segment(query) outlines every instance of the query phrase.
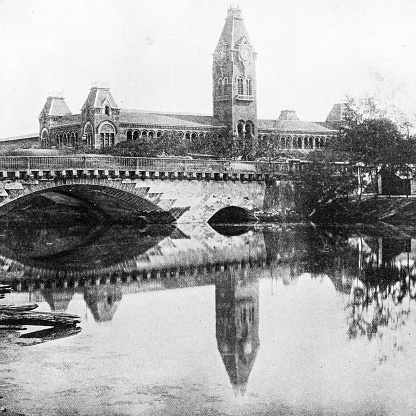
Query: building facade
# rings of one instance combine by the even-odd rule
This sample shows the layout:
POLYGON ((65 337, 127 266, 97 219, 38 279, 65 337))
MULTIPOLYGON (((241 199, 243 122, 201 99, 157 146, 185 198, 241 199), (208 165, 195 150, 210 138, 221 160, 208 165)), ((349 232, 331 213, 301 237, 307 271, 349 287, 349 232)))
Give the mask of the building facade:
POLYGON ((342 114, 336 111, 335 105, 325 123, 301 121, 293 110, 283 110, 277 119, 266 120, 257 118, 257 86, 255 69, 257 54, 249 38, 240 9, 231 7, 228 11, 223 29, 213 55, 212 77, 213 91, 213 115, 199 115, 135 110, 119 108, 108 88, 93 86, 79 114, 72 114, 62 96, 49 96, 39 116, 39 138, 43 147, 76 147, 81 145, 93 148, 103 148, 125 141, 142 139, 157 140, 167 134, 173 135, 189 143, 196 140, 220 139, 231 134, 235 137, 248 143, 252 146, 266 145, 274 149, 287 151, 294 150, 307 151, 323 147, 330 138, 337 132, 336 123, 342 114))

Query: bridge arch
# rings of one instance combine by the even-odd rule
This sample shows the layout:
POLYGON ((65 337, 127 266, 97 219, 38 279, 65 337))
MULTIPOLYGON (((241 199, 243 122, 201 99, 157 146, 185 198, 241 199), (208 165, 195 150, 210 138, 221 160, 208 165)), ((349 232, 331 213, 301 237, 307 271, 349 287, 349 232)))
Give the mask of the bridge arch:
POLYGON ((144 226, 148 223, 172 223, 177 219, 161 201, 159 206, 160 194, 159 199, 154 200, 152 194, 148 194, 149 188, 145 187, 136 189, 117 182, 95 179, 78 180, 71 179, 45 183, 38 186, 34 185, 21 191, 16 191, 0 203, 0 216, 16 208, 23 207, 35 197, 43 197, 59 205, 79 206, 89 209, 115 222, 133 222, 144 226))
POLYGON ((223 208, 216 212, 208 221, 209 224, 235 224, 251 222, 256 222, 257 220, 253 213, 246 209, 241 207, 233 206, 229 206, 224 208, 223 208))

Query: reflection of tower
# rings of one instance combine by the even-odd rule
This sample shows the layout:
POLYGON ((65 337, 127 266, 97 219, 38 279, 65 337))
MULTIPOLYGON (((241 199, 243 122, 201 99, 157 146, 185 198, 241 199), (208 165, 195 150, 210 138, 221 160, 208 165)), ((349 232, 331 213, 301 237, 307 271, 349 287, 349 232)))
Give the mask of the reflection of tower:
POLYGON ((259 345, 258 327, 259 323, 259 304, 258 279, 251 276, 251 269, 236 270, 228 271, 221 277, 216 279, 216 335, 218 348, 222 358, 231 382, 236 393, 244 394, 250 373, 254 363, 259 345))
POLYGON ((74 289, 54 289, 52 290, 42 290, 42 295, 49 305, 52 311, 60 311, 62 312, 67 310, 69 302, 70 302, 74 294, 74 289))
POLYGON ((117 309, 118 305, 122 298, 122 292, 120 286, 110 285, 101 286, 85 287, 84 298, 87 305, 93 315, 95 320, 99 322, 111 321, 117 309))

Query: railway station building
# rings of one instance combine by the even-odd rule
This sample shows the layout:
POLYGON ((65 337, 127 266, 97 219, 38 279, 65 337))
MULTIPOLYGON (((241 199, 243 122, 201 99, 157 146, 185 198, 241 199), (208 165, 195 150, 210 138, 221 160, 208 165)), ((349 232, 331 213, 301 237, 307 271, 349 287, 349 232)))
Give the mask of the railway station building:
POLYGON ((241 9, 229 7, 223 29, 213 55, 212 84, 213 115, 202 115, 148 111, 120 108, 109 89, 97 86, 92 87, 79 113, 75 115, 71 112, 62 96, 49 96, 39 116, 39 138, 43 147, 63 146, 76 147, 81 145, 93 148, 103 148, 120 142, 144 138, 156 141, 168 133, 186 141, 220 139, 230 134, 253 143, 264 143, 276 149, 306 151, 323 147, 337 133, 337 125, 342 119, 342 104, 335 105, 324 122, 313 122, 300 120, 294 110, 283 110, 276 119, 258 119, 257 114, 257 94, 256 65, 257 53, 250 39, 243 20, 241 9))

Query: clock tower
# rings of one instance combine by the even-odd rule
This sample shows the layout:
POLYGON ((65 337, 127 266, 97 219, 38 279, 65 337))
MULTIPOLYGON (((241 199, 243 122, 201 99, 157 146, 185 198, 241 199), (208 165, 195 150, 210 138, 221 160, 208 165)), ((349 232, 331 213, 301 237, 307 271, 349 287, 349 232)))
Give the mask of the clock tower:
POLYGON ((245 27, 240 8, 230 7, 222 32, 213 56, 213 113, 220 123, 227 126, 239 139, 243 139, 252 145, 257 131, 257 121, 256 86, 255 68, 256 54, 245 27))

